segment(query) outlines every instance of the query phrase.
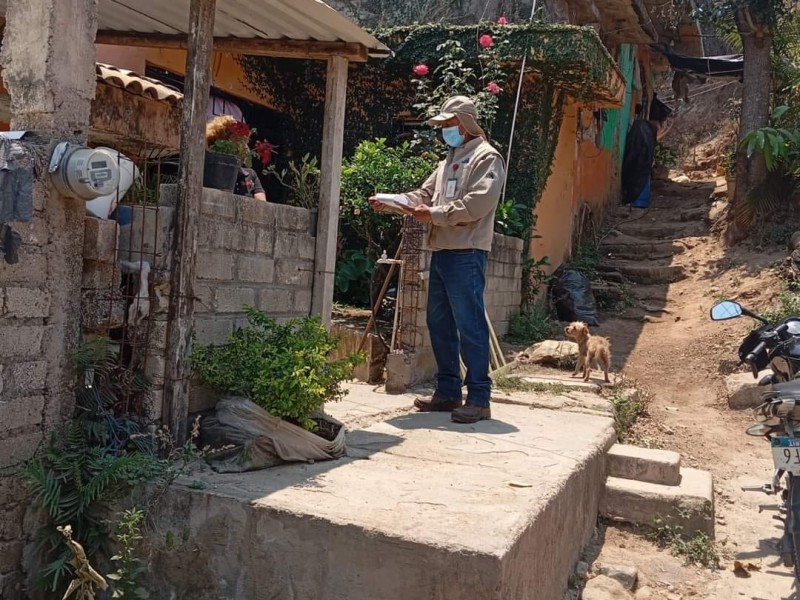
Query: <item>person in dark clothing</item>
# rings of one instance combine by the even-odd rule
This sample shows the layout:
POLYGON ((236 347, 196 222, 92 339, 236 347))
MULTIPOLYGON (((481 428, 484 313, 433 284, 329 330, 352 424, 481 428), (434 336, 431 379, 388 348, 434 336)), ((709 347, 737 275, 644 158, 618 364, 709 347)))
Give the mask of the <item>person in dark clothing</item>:
POLYGON ((671 110, 654 96, 648 120, 641 118, 642 106, 637 106, 637 117, 632 124, 627 136, 623 158, 622 171, 622 204, 640 208, 648 208, 650 198, 650 179, 655 157, 655 151, 656 143, 670 114, 671 110))
POLYGON ((233 192, 237 195, 252 197, 257 200, 266 202, 267 200, 264 189, 255 171, 252 168, 242 167, 237 177, 236 185, 233 192))

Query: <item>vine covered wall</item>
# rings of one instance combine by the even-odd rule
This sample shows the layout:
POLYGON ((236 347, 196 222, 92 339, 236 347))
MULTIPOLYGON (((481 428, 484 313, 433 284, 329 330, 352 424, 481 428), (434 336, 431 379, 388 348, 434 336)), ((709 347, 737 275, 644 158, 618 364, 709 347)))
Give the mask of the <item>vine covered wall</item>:
MULTIPOLYGON (((350 65, 345 132, 345 154, 349 156, 361 141, 383 137, 392 144, 411 139, 411 124, 417 119, 413 107, 418 101, 413 68, 420 63, 434 68, 440 58, 440 45, 446 40, 456 40, 464 47, 469 68, 480 69, 478 37, 487 33, 504 42, 509 79, 499 94, 497 116, 490 134, 505 153, 510 133, 521 57, 528 53, 528 66, 517 121, 507 192, 507 196, 533 209, 544 188, 551 166, 559 131, 564 100, 567 95, 588 103, 607 105, 615 103, 624 92, 624 83, 613 60, 593 29, 536 22, 528 25, 482 24, 475 26, 458 26, 435 24, 387 29, 373 33, 395 52, 391 58, 350 65)), ((325 93, 325 64, 320 61, 303 61, 244 56, 240 60, 253 92, 272 99, 276 110, 288 117, 284 139, 288 141, 275 157, 278 164, 306 154, 320 155, 325 93)))

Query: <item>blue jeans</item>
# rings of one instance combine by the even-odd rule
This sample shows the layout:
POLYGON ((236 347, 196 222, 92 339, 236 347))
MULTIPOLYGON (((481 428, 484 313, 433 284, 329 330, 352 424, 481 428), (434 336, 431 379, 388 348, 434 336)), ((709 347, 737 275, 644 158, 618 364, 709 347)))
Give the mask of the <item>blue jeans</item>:
POLYGON ((467 371, 464 383, 467 387, 469 403, 484 407, 489 406, 491 396, 489 330, 485 315, 484 298, 488 252, 481 250, 441 250, 434 252, 431 261, 427 310, 427 323, 438 370, 436 396, 445 400, 458 400, 462 398, 459 355, 463 358, 467 371))

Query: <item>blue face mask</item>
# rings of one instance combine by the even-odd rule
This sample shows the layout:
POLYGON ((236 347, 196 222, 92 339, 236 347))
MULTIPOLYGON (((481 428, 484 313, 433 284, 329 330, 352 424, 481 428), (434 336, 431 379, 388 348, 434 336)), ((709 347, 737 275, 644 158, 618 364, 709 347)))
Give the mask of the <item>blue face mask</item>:
POLYGON ((453 148, 458 148, 464 143, 465 139, 464 135, 461 134, 458 126, 450 126, 442 129, 442 137, 447 145, 453 148))

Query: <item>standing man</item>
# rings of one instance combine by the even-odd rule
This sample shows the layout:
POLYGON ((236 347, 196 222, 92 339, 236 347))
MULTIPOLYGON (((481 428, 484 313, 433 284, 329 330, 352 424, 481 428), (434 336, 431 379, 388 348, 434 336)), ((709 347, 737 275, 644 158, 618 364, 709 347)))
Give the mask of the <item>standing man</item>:
MULTIPOLYGON (((427 308, 427 322, 438 370, 436 390, 432 397, 414 401, 418 410, 452 412, 452 421, 459 423, 473 423, 490 418, 491 381, 489 377, 490 353, 489 329, 485 314, 484 295, 488 254, 493 243, 495 214, 505 180, 505 168, 501 155, 488 141, 485 133, 478 124, 476 106, 470 98, 456 95, 445 102, 439 114, 428 121, 429 125, 441 128, 442 138, 450 148, 446 158, 418 190, 405 194, 410 208, 404 212, 428 226, 427 245, 432 252, 427 308), (467 400, 463 405, 459 357, 463 358, 466 368, 467 400)), ((372 197, 369 202, 376 211, 402 212, 398 209, 388 207, 372 197)))
POLYGON ((636 105, 636 118, 630 128, 626 140, 623 158, 622 171, 622 204, 645 209, 649 207, 650 199, 650 187, 652 170, 654 165, 656 144, 666 133, 665 123, 672 111, 653 95, 648 121, 642 118, 642 105, 636 105))

